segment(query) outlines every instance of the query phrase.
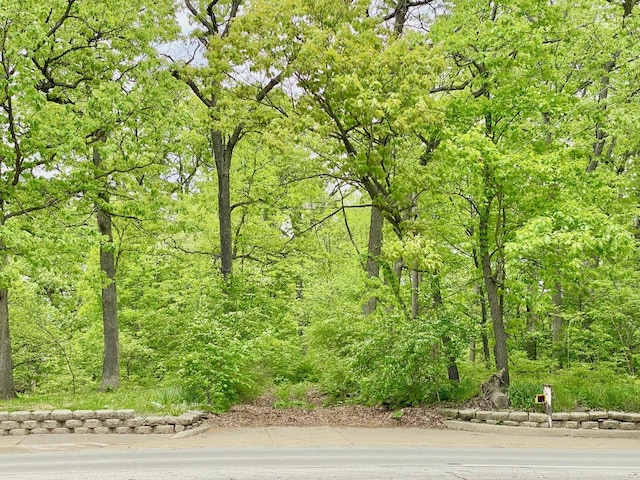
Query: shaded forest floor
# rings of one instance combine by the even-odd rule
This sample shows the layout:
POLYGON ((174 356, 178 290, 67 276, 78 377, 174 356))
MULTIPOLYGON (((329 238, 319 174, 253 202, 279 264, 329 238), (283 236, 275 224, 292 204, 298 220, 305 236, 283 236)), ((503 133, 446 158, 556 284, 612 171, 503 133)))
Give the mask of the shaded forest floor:
POLYGON ((345 427, 411 427, 437 429, 446 428, 442 416, 436 407, 409 407, 398 410, 392 410, 381 407, 370 407, 355 405, 324 406, 324 397, 309 395, 306 402, 299 406, 282 406, 271 394, 267 394, 252 402, 233 406, 229 411, 219 414, 211 414, 209 421, 211 425, 224 428, 283 426, 312 427, 324 426, 345 427))

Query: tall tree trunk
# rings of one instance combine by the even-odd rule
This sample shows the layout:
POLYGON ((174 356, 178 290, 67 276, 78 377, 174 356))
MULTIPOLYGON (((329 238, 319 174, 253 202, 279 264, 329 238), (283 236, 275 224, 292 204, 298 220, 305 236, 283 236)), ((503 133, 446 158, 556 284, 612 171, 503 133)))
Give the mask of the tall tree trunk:
POLYGON ((8 399, 16 397, 16 394, 13 377, 13 367, 9 326, 8 297, 8 290, 2 287, 0 290, 0 398, 8 399))
POLYGON ((411 316, 414 320, 418 318, 419 312, 419 298, 420 284, 422 280, 422 276, 421 272, 417 270, 417 266, 414 262, 413 268, 410 273, 411 287, 411 316))
POLYGON ((102 288, 102 307, 104 338, 104 349, 102 379, 100 389, 101 391, 118 389, 120 385, 119 358, 119 330, 117 310, 117 294, 115 274, 115 258, 113 250, 112 224, 110 215, 99 207, 98 212, 98 224, 100 232, 106 239, 100 248, 100 263, 102 271, 106 274, 108 284, 102 288))
MULTIPOLYGON (((418 318, 420 303, 419 301, 420 285, 422 281, 422 274, 418 268, 418 262, 414 261, 410 272, 411 294, 411 316, 414 320, 418 318)), ((411 222, 417 222, 419 213, 418 206, 418 195, 414 192, 410 195, 412 206, 411 212, 412 214, 411 222)), ((421 162, 423 167, 424 163, 421 162)), ((439 290, 439 283, 438 288, 439 290)))
POLYGON ((497 370, 505 370, 503 377, 506 385, 509 385, 508 355, 507 344, 507 336, 504 326, 502 301, 498 286, 491 269, 491 263, 490 256, 487 252, 483 257, 482 264, 483 273, 489 306, 489 310, 492 320, 495 344, 495 361, 497 370))
MULTIPOLYGON (((296 300, 299 301, 303 300, 304 295, 303 286, 304 288, 303 280, 301 276, 296 276, 296 300)), ((308 324, 305 316, 301 316, 298 321, 298 334, 300 338, 304 337, 305 331, 308 324)))
MULTIPOLYGON (((608 135, 602 121, 598 121, 595 126, 595 139, 592 156, 589 164, 587 168, 587 172, 591 172, 595 170, 602 159, 607 160, 613 151, 614 138, 610 143, 606 157, 604 154, 604 149, 608 135)), ((604 73, 600 79, 600 84, 601 88, 598 94, 598 102, 600 105, 601 114, 607 110, 607 101, 609 96, 610 86, 610 79, 609 75, 616 69, 621 49, 613 54, 612 59, 603 65, 604 73)), ((622 24, 624 26, 626 19, 631 16, 634 8, 638 3, 638 0, 623 0, 622 5, 623 9, 622 24)))
POLYGON ((486 296, 485 295, 484 288, 478 284, 479 297, 481 310, 481 319, 480 323, 481 327, 481 336, 483 348, 483 353, 484 363, 489 367, 491 360, 491 356, 489 344, 489 339, 487 333, 486 328, 488 317, 486 296))
MULTIPOLYGON (((120 385, 119 350, 119 330, 117 310, 117 300, 115 255, 113 245, 112 220, 110 214, 105 207, 109 202, 109 194, 105 191, 98 194, 99 202, 97 206, 97 222, 99 231, 102 237, 100 248, 100 264, 108 282, 102 289, 102 308, 104 345, 102 379, 100 387, 101 391, 118 389, 120 385)), ((93 162, 96 169, 100 168, 102 160, 98 147, 93 148, 93 162)))
POLYGON ((220 243, 220 255, 221 265, 220 270, 223 278, 227 279, 232 273, 234 254, 233 249, 232 226, 231 221, 230 176, 231 160, 233 149, 236 144, 225 144, 221 133, 214 129, 211 134, 218 186, 218 212, 220 243))
MULTIPOLYGON (((491 168, 485 159, 482 176, 484 200, 478 211, 479 220, 478 239, 479 250, 478 254, 481 271, 489 307, 489 312, 492 322, 495 344, 494 355, 496 366, 504 385, 508 386, 510 382, 508 364, 507 338, 504 326, 503 303, 501 289, 504 279, 503 264, 504 266, 503 248, 500 243, 499 234, 504 228, 504 213, 497 190, 497 186, 493 184, 491 168), (497 199, 500 219, 496 219, 496 227, 494 242, 496 247, 493 255, 489 247, 490 242, 489 225, 492 209, 492 203, 497 199), (495 253, 498 257, 495 272, 492 267, 492 257, 495 253)), ((495 144, 496 136, 494 129, 494 120, 491 110, 486 110, 484 115, 485 127, 485 137, 495 144)), ((492 100, 488 86, 489 73, 482 64, 480 75, 483 79, 483 87, 484 95, 489 102, 492 100)), ((490 20, 495 22, 498 11, 498 2, 490 2, 491 9, 490 20)))
MULTIPOLYGON (((449 380, 459 381, 460 378, 455 356, 450 352, 452 340, 450 336, 446 334, 442 336, 442 343, 444 347, 445 355, 448 355, 447 371, 449 380)), ((434 308, 435 310, 442 309, 443 303, 439 275, 438 271, 435 271, 432 277, 432 291, 434 308)))
MULTIPOLYGON (((366 267, 367 274, 370 278, 373 277, 379 278, 380 272, 379 259, 381 252, 383 237, 383 226, 384 224, 382 212, 376 205, 372 205, 370 211, 370 220, 368 242, 367 260, 366 267)), ((375 296, 367 300, 363 306, 363 314, 368 315, 374 312, 377 306, 378 300, 375 296)))
POLYGON ((537 340, 535 336, 536 324, 536 316, 532 309, 531 305, 529 301, 527 301, 526 306, 526 316, 527 320, 526 324, 528 337, 525 342, 524 349, 527 354, 527 358, 531 360, 537 360, 538 344, 537 340))
POLYGON ((563 293, 562 285, 559 280, 556 280, 554 284, 554 291, 552 297, 553 308, 552 325, 552 344, 555 346, 562 341, 563 319, 561 312, 562 311, 563 293))
MULTIPOLYGON (((9 324, 8 297, 8 288, 5 286, 0 287, 0 398, 15 398, 16 394, 13 377, 13 366, 10 331, 9 324)), ((0 270, 4 268, 6 263, 5 248, 4 240, 0 237, 0 270)), ((0 193, 0 225, 4 226, 4 199, 0 193)))
MULTIPOLYGON (((218 215, 220 235, 220 246, 221 274, 225 280, 232 274, 234 257, 233 237, 231 217, 230 180, 231 161, 235 147, 245 133, 245 126, 242 121, 236 125, 231 134, 227 137, 214 127, 209 129, 209 140, 215 162, 218 185, 218 215)), ((222 16, 215 5, 219 2, 215 0, 210 2, 181 2, 192 15, 194 20, 206 33, 197 37, 202 46, 208 50, 211 41, 220 42, 219 46, 226 44, 226 40, 237 17, 243 13, 243 0, 233 0, 222 16), (199 4, 200 10, 195 4, 199 4)), ((189 76, 183 64, 171 71, 175 78, 185 83, 199 100, 209 109, 211 121, 224 115, 220 110, 216 93, 208 93, 207 90, 227 90, 226 80, 212 82, 203 87, 196 79, 198 75, 189 76)), ((261 103, 268 98, 270 92, 279 85, 285 72, 280 72, 271 78, 265 85, 261 87, 255 97, 256 103, 261 103)), ((234 122, 236 117, 225 117, 234 122)), ((253 105, 248 108, 253 111, 253 105)))
POLYGON ((562 343, 563 337, 564 321, 562 315, 563 291, 561 282, 557 279, 554 284, 554 288, 552 298, 553 308, 551 329, 552 331, 552 348, 553 354, 557 361, 562 365, 563 361, 562 361, 566 354, 564 347, 562 343))
MULTIPOLYGON (((595 130, 595 141, 593 145, 593 153, 589 164, 587 168, 587 172, 592 172, 597 168, 603 156, 605 144, 607 139, 607 133, 601 121, 596 123, 595 130)), ((603 66, 606 74, 601 77, 600 82, 602 87, 598 95, 598 101, 600 105, 600 109, 604 112, 607 108, 607 103, 610 81, 609 74, 615 66, 615 59, 603 66)))
MULTIPOLYGON (((489 345, 489 339, 486 331, 486 327, 488 318, 487 309, 487 303, 485 294, 485 290, 482 285, 482 281, 478 281, 474 287, 474 291, 477 296, 479 302, 481 315, 480 324, 484 363, 489 367, 491 361, 491 357, 489 345)), ((472 252, 474 265, 477 270, 481 271, 481 266, 478 257, 478 250, 474 247, 472 252)), ((475 229, 470 228, 468 232, 469 236, 475 236, 475 229)), ((475 351, 474 353, 474 359, 475 357, 475 351)))
MULTIPOLYGON (((492 266, 492 257, 489 248, 489 223, 491 204, 491 198, 486 201, 479 215, 479 253, 484 284, 489 305, 489 311, 492 321, 495 344, 495 360, 497 371, 504 370, 503 379, 507 387, 510 381, 508 363, 507 335, 504 327, 503 304, 501 289, 503 278, 501 261, 497 262, 495 273, 492 266)), ((485 183, 488 181, 488 167, 485 167, 485 183)), ((502 251, 499 246, 496 255, 500 255, 502 251)), ((484 187, 489 187, 488 182, 484 187)))
POLYGON ((394 31, 397 36, 402 35, 404 27, 406 22, 409 9, 409 4, 408 0, 399 0, 396 5, 394 16, 394 31))

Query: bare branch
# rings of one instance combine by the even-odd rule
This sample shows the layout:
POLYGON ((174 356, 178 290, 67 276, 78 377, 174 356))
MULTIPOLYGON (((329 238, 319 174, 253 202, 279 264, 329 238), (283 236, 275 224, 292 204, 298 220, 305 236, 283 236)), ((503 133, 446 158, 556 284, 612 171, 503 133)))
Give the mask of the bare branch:
POLYGON ((192 14, 197 21, 206 29, 208 35, 214 36, 218 34, 216 26, 212 25, 195 7, 190 0, 184 0, 185 4, 187 8, 192 14))
POLYGON ((218 32, 218 24, 214 10, 213 10, 215 6, 218 2, 220 0, 212 0, 208 5, 206 9, 207 13, 208 14, 211 21, 211 24, 216 33, 218 32))
POLYGON ((392 12, 383 17, 383 20, 388 21, 395 17, 400 9, 404 8, 408 9, 408 8, 424 6, 430 5, 437 0, 425 0, 409 2, 405 0, 399 0, 398 3, 392 12))
POLYGON ((64 13, 63 14, 52 27, 47 34, 48 37, 52 37, 56 32, 64 23, 69 17, 72 8, 76 0, 67 0, 67 5, 64 13))
POLYGON ((244 134, 244 123, 241 123, 235 127, 234 131, 228 141, 226 149, 228 152, 232 152, 235 147, 244 134))
POLYGON ((261 102, 269 93, 274 88, 282 81, 283 72, 281 72, 271 79, 265 87, 263 87, 256 97, 257 102, 261 102))
POLYGON ((239 8, 243 0, 233 0, 225 28, 221 36, 224 37, 228 36, 230 31, 231 25, 238 13, 239 8))
POLYGON ((345 204, 344 202, 345 198, 342 190, 339 190, 341 198, 341 211, 342 209, 344 223, 350 240, 358 256, 359 262, 363 270, 367 269, 366 268, 366 264, 363 262, 361 253, 355 240, 350 227, 346 213, 345 204))
POLYGON ((436 87, 430 90, 431 95, 432 94, 442 92, 447 92, 463 90, 471 83, 472 79, 467 80, 461 84, 455 85, 444 85, 436 87))
POLYGON ((6 214, 2 217, 5 222, 11 218, 17 217, 38 211, 40 211, 53 206, 59 202, 59 199, 50 199, 43 204, 35 205, 30 207, 22 208, 21 206, 20 210, 14 212, 10 212, 6 214))
POLYGON ((372 205, 352 205, 350 206, 342 206, 328 214, 321 219, 312 223, 311 225, 306 228, 302 230, 294 237, 289 239, 287 242, 288 243, 308 232, 312 230, 323 223, 341 212, 346 208, 367 208, 372 205))
POLYGON ((201 100, 203 104, 209 108, 215 107, 215 97, 210 98, 206 98, 194 80, 190 78, 186 78, 182 75, 178 69, 174 69, 171 73, 174 78, 187 84, 195 95, 201 100))
POLYGON ((215 258, 219 258, 219 254, 212 251, 190 250, 183 247, 179 246, 176 240, 170 237, 164 239, 163 243, 171 248, 172 248, 186 254, 192 254, 210 256, 215 258))

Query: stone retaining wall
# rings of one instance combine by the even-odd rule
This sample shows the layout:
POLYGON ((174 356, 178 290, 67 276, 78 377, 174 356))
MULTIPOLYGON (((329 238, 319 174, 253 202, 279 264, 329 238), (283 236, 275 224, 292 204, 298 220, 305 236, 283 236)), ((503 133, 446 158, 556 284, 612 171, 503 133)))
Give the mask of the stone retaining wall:
POLYGON ((202 423, 205 415, 201 412, 190 412, 177 416, 162 415, 142 417, 133 410, 55 410, 51 411, 42 410, 40 411, 30 411, 0 412, 0 435, 59 434, 77 433, 82 434, 134 433, 139 434, 171 434, 193 428, 202 423))
MULTIPOLYGON (((621 430, 640 430, 640 413, 632 413, 612 411, 590 411, 586 412, 553 412, 552 417, 553 428, 621 430)), ((518 411, 488 411, 472 409, 442 409, 441 413, 448 419, 460 420, 479 423, 537 428, 549 428, 547 415, 543 413, 518 411)))

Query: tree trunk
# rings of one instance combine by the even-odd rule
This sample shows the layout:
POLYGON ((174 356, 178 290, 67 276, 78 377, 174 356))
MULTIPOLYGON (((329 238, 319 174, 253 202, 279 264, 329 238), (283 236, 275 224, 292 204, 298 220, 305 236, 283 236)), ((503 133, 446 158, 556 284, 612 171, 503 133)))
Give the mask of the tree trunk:
MULTIPOLYGON (((478 281, 474 287, 474 291, 477 296, 480 305, 481 319, 480 318, 481 336, 484 362, 487 366, 489 368, 491 360, 488 335, 487 336, 486 327, 488 318, 486 304, 486 298, 482 282, 478 281)), ((481 270, 480 262, 478 258, 478 251, 474 246, 473 251, 473 259, 475 268, 481 270)), ((475 235, 475 229, 471 228, 468 233, 471 236, 475 235)), ((475 340, 473 343, 473 357, 475 361, 475 340)))
MULTIPOLYGON (((459 371, 457 366, 456 359, 454 355, 450 355, 448 359, 447 371, 448 375, 448 379, 456 382, 460 381, 459 371)), ((445 335, 442 339, 445 349, 445 353, 449 350, 451 342, 451 337, 445 335)))
MULTIPOLYGON (((460 380, 460 378, 455 355, 450 352, 451 345, 452 341, 449 335, 446 334, 442 336, 442 342, 445 353, 448 357, 447 371, 449 380, 458 381, 460 380)), ((443 305, 440 282, 438 271, 435 271, 432 278, 432 286, 434 309, 442 309, 443 305)))
MULTIPOLYGON (((8 297, 8 288, 2 287, 0 290, 0 398, 16 398, 16 394, 13 377, 13 366, 10 331, 9 324, 8 297)), ((0 270, 4 268, 6 263, 6 256, 4 240, 0 237, 0 270)), ((4 199, 0 193, 0 222, 0 226, 4 226, 4 199)))
MULTIPOLYGON (((102 308, 104 343, 102 381, 100 387, 100 391, 113 390, 119 388, 120 384, 119 359, 119 331, 117 311, 117 300, 115 255, 113 246, 112 219, 105 206, 110 201, 107 192, 100 192, 99 197, 99 203, 97 207, 97 222, 99 231, 102 236, 100 248, 100 264, 108 283, 102 289, 102 308)), ((93 161, 96 168, 100 167, 102 160, 98 148, 93 148, 93 161)))
POLYGON ((561 314, 563 294, 562 285, 557 279, 554 285, 554 291, 552 297, 553 306, 552 329, 552 343, 555 347, 558 343, 562 341, 563 319, 561 314))
POLYGON ((508 397, 503 392, 503 387, 509 384, 507 380, 505 384, 505 370, 501 370, 490 377, 490 379, 481 385, 481 390, 487 400, 490 400, 493 406, 500 409, 508 408, 508 397))
POLYGON ((15 398, 16 394, 13 377, 13 367, 10 336, 9 325, 8 298, 8 291, 5 287, 0 290, 0 398, 6 399, 15 398))
POLYGON ((536 316, 533 312, 529 301, 527 301, 526 308, 527 324, 526 322, 528 336, 525 342, 524 349, 527 354, 527 358, 531 360, 537 360, 537 356, 538 344, 537 340, 535 336, 536 324, 536 316))
POLYGON ((495 361, 498 372, 504 370, 502 377, 505 385, 508 386, 510 381, 508 363, 507 337, 504 325, 502 296, 499 283, 502 279, 498 277, 501 268, 500 264, 496 267, 498 274, 494 273, 492 266, 491 255, 489 249, 489 226, 488 226, 491 202, 489 199, 479 217, 479 252, 483 279, 489 306, 489 311, 492 321, 495 344, 495 361))
POLYGON ((504 369, 503 377, 505 385, 509 385, 508 353, 507 346, 507 336, 504 326, 502 302, 500 296, 499 288, 493 275, 491 269, 491 262, 489 254, 487 252, 483 257, 482 263, 483 269, 483 273, 489 306, 489 310, 492 320, 495 343, 495 359, 496 367, 499 371, 504 369))
POLYGON ((622 5, 623 5, 624 10, 623 17, 625 19, 630 16, 633 10, 634 6, 638 4, 638 0, 624 0, 622 5))
MULTIPOLYGON (((598 94, 598 101, 602 114, 607 110, 607 102, 610 89, 610 73, 615 70, 620 53, 620 49, 613 55, 612 59, 603 65, 604 73, 600 79, 600 90, 598 94)), ((595 126, 595 140, 591 160, 587 168, 587 172, 592 172, 598 167, 599 163, 603 157, 604 148, 608 135, 602 122, 598 121, 595 126)), ((638 0, 625 0, 622 2, 623 12, 622 22, 623 26, 628 17, 632 14, 634 7, 638 4, 638 0)), ((614 141, 612 141, 608 148, 608 152, 607 157, 610 157, 613 150, 613 145, 614 141)))
MULTIPOLYGON (((377 206, 372 205, 370 212, 370 220, 366 269, 368 277, 374 277, 379 278, 380 274, 379 257, 380 257, 383 238, 383 226, 384 224, 382 212, 377 206)), ((368 315, 374 312, 377 306, 378 299, 374 296, 367 300, 363 306, 363 314, 368 315)))
POLYGON ((403 31, 407 18, 409 7, 408 0, 399 0, 396 5, 394 16, 394 31, 397 36, 402 35, 403 31))
MULTIPOLYGON (((304 296, 303 289, 304 285, 303 284, 303 280, 301 276, 296 276, 296 300, 299 301, 303 300, 304 296)), ((298 319, 298 334, 300 338, 304 337, 306 327, 307 327, 308 323, 304 314, 298 319)))
POLYGON ((414 320, 418 318, 419 312, 419 294, 420 284, 422 280, 421 272, 419 272, 415 263, 414 262, 414 266, 410 273, 411 277, 411 316, 414 320))
POLYGON ((486 304, 486 299, 484 289, 478 284, 479 297, 480 301, 481 313, 481 336, 483 349, 483 353, 484 363, 489 367, 491 360, 491 355, 489 345, 489 339, 486 331, 486 327, 488 318, 486 304))
MULTIPOLYGON (((604 149, 608 135, 602 122, 598 121, 595 126, 595 141, 593 145, 593 153, 589 164, 587 168, 587 172, 593 172, 598 166, 603 157, 604 149)), ((605 75, 602 76, 600 80, 601 88, 598 94, 598 101, 601 111, 603 112, 607 110, 607 102, 610 85, 610 80, 609 75, 616 65, 617 53, 612 60, 604 65, 605 75)))
POLYGON ((564 364, 563 360, 566 359, 568 366, 568 355, 564 348, 563 341, 564 321, 562 315, 563 292, 562 285, 559 280, 555 280, 552 298, 553 308, 551 323, 552 337, 552 348, 553 356, 558 362, 561 367, 564 364))
POLYGON ((233 252, 230 197, 230 173, 226 161, 224 165, 217 163, 218 197, 218 211, 220 235, 221 274, 225 278, 232 274, 233 260, 233 252))
POLYGON ((221 265, 220 270, 223 278, 227 279, 232 273, 234 255, 233 250, 232 225, 231 221, 230 178, 231 158, 234 145, 225 144, 220 131, 213 130, 211 134, 218 186, 218 212, 220 243, 220 255, 221 265))
POLYGON ((110 215, 99 208, 98 213, 98 222, 100 233, 108 239, 100 246, 100 262, 102 271, 106 274, 108 284, 102 288, 102 306, 104 337, 104 350, 102 380, 100 388, 101 391, 118 389, 120 385, 119 360, 119 331, 117 311, 117 293, 115 275, 115 261, 113 249, 112 225, 110 215))

